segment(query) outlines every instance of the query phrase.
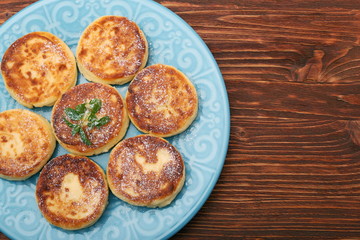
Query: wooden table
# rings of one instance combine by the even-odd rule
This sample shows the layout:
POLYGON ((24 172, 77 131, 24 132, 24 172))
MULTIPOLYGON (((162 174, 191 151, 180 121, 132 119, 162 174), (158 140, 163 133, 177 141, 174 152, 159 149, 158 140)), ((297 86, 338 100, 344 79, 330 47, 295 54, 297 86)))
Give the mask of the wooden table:
MULTIPOLYGON (((360 2, 356 0, 309 1, 305 0, 282 1, 236 0, 157 0, 179 15, 194 28, 207 44, 220 66, 227 88, 231 109, 231 135, 228 153, 222 174, 211 196, 197 215, 173 239, 222 239, 226 238, 247 239, 360 239, 360 7, 360 2)), ((0 23, 36 0, 1 0, 0 5, 0 23)), ((8 238, 0 234, 0 240, 8 238)))

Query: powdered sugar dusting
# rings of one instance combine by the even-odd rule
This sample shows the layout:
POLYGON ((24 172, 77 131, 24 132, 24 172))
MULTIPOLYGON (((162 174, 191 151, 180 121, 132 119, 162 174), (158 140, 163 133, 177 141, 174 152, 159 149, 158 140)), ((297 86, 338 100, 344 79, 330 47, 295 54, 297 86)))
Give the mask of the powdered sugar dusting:
POLYGON ((184 165, 183 160, 179 152, 169 143, 164 139, 148 135, 140 135, 138 136, 126 139, 116 146, 111 153, 108 167, 109 181, 110 187, 113 186, 113 192, 126 198, 140 205, 152 205, 156 202, 160 202, 177 193, 180 183, 184 174, 184 165))

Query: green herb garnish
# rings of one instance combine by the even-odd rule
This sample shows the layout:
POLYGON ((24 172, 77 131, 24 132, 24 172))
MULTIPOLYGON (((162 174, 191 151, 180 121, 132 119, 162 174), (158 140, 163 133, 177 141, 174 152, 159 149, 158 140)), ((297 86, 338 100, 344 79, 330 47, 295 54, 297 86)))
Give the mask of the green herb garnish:
POLYGON ((70 120, 77 121, 77 123, 70 122, 65 116, 63 119, 67 126, 69 126, 72 130, 71 132, 72 136, 79 134, 81 141, 87 145, 91 145, 92 143, 88 138, 83 128, 86 126, 91 130, 95 127, 99 128, 107 124, 110 120, 110 116, 105 116, 99 119, 97 118, 96 113, 102 108, 102 103, 100 99, 92 99, 89 103, 85 103, 77 105, 75 109, 71 108, 65 108, 65 114, 70 120))

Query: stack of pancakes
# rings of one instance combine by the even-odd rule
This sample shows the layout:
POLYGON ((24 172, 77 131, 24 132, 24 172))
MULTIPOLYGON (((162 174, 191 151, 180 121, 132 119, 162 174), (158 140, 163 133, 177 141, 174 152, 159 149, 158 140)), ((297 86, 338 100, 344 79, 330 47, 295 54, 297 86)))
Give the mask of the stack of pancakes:
POLYGON ((198 99, 195 87, 182 72, 171 66, 163 64, 156 64, 145 68, 148 57, 148 43, 144 34, 137 24, 124 17, 118 16, 103 16, 91 23, 82 33, 76 51, 76 59, 69 48, 62 40, 47 32, 36 32, 28 34, 14 42, 4 54, 1 65, 1 71, 6 88, 14 99, 27 108, 47 106, 52 106, 51 124, 41 116, 28 110, 13 109, 0 113, 0 177, 11 180, 24 180, 42 169, 36 187, 36 199, 40 210, 45 218, 52 224, 61 228, 73 230, 90 226, 100 218, 107 204, 108 198, 108 188, 120 199, 134 205, 150 207, 163 207, 169 205, 181 190, 185 181, 185 164, 180 152, 170 143, 163 138, 179 134, 187 129, 198 115, 198 99), (106 172, 86 156, 108 152, 111 148, 106 172), (144 134, 123 140, 130 121, 144 134), (56 157, 49 161, 55 148, 56 141, 70 153, 56 157), (125 100, 112 84, 124 84, 130 82, 125 100), (75 85, 77 77, 76 65, 87 80, 93 82, 75 85))

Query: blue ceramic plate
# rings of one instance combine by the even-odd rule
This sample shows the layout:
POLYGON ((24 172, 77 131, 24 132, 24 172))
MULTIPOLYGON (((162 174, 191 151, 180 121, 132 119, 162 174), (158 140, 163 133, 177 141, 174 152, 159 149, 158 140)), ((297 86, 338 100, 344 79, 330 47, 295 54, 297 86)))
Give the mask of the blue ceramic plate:
MULTIPOLYGON (((162 63, 174 66, 185 73, 195 85, 199 95, 199 113, 195 121, 185 132, 168 139, 183 155, 186 167, 186 181, 183 189, 174 201, 167 207, 160 209, 151 209, 129 205, 110 194, 109 204, 100 220, 91 227, 76 231, 67 231, 50 225, 42 216, 35 202, 34 193, 38 174, 25 181, 15 182, 0 179, 0 230, 13 239, 159 239, 168 238, 181 229, 199 210, 210 194, 221 172, 227 151, 230 125, 228 99, 223 79, 216 62, 205 44, 189 25, 168 9, 155 2, 146 0, 44 0, 27 7, 10 19, 0 27, 0 56, 2 57, 6 49, 18 38, 32 31, 48 31, 63 39, 74 52, 80 35, 86 26, 98 17, 105 15, 119 15, 127 17, 137 23, 144 32, 149 42, 149 64, 162 63)), ((0 111, 16 108, 24 108, 11 98, 4 86, 3 78, 0 78, 0 111)), ((90 157, 105 169, 108 159, 108 153, 90 157)), ((50 106, 33 110, 49 119, 51 111, 50 106)), ((126 137, 134 136, 140 134, 131 124, 126 137)), ((53 157, 67 153, 64 149, 57 145, 53 157)), ((116 87, 124 97, 128 85, 116 87)), ((79 74, 78 83, 86 82, 85 78, 79 74)))

